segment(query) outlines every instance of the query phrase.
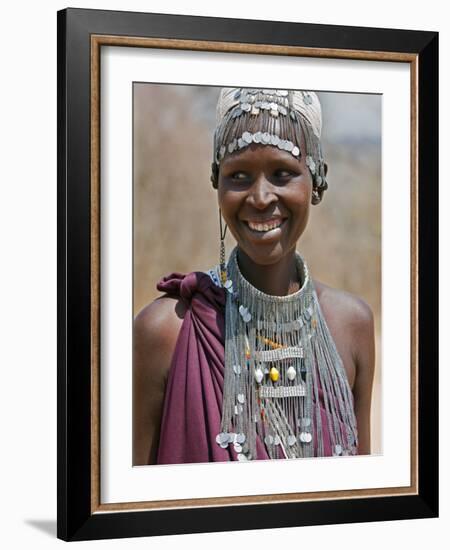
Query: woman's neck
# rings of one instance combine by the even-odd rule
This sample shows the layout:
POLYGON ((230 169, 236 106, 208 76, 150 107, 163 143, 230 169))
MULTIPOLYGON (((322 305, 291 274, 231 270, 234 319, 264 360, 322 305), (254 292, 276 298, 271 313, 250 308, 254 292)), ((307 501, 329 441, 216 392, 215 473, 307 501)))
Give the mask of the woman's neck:
POLYGON ((268 265, 262 265, 254 263, 245 252, 238 248, 237 257, 239 268, 243 276, 248 282, 259 290, 266 294, 274 296, 285 296, 297 292, 303 283, 303 280, 299 282, 299 274, 297 268, 295 249, 284 257, 277 263, 268 265))

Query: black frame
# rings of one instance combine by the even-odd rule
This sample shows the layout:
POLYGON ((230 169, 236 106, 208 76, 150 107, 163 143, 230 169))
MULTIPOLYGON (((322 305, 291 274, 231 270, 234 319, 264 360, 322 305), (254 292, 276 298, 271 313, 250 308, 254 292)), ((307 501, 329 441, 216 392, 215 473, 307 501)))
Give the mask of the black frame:
POLYGON ((65 540, 78 540, 281 527, 438 517, 438 138, 438 33, 432 32, 217 18, 77 9, 58 11, 58 382, 58 513, 57 536, 65 540), (251 505, 100 513, 91 513, 91 360, 91 329, 90 325, 91 289, 90 215, 90 39, 92 34, 295 46, 349 50, 411 53, 418 55, 418 220, 418 304, 419 364, 427 368, 419 368, 418 467, 419 490, 417 495, 251 505))

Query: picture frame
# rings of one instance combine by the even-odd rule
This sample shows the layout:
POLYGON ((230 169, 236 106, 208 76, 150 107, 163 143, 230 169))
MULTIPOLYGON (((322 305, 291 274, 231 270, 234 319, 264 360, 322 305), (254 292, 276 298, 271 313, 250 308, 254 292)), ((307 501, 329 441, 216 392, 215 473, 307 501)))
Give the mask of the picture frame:
POLYGON ((438 331, 438 32, 334 26, 328 25, 76 9, 58 11, 58 473, 58 507, 57 536, 66 541, 173 534, 436 517, 438 513, 438 331), (407 66, 409 70, 410 193, 398 207, 410 211, 410 313, 410 385, 410 464, 408 485, 344 490, 221 496, 203 498, 102 502, 101 410, 101 308, 105 305, 100 298, 102 281, 101 230, 101 51, 107 47, 164 50, 170 52, 199 51, 212 56, 217 52, 331 60, 363 60, 372 63, 386 62, 407 66))

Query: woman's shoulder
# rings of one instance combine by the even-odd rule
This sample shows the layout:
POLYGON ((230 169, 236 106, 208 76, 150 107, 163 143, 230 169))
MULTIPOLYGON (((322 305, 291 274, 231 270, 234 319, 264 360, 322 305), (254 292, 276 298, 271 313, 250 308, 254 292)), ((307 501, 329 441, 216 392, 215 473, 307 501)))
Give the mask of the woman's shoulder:
POLYGON ((373 322, 373 312, 370 306, 364 299, 357 295, 345 290, 332 287, 314 278, 314 285, 322 311, 327 313, 329 317, 339 320, 341 322, 345 322, 347 326, 350 325, 360 326, 362 324, 369 324, 373 322))
POLYGON ((195 309, 195 301, 200 299, 202 306, 202 314, 213 312, 224 304, 224 291, 217 283, 211 271, 217 271, 213 268, 205 272, 195 271, 185 274, 173 272, 161 278, 156 285, 158 289, 162 294, 154 300, 143 307, 135 317, 134 322, 133 338, 136 361, 135 362, 136 368, 145 370, 146 374, 161 380, 166 378, 184 319, 188 310, 195 309))
POLYGON ((372 375, 374 366, 375 338, 374 316, 370 305, 362 298, 348 291, 331 287, 314 279, 314 283, 320 307, 326 322, 341 355, 349 371, 349 379, 358 374, 360 380, 364 380, 363 371, 369 379, 372 375), (356 370, 354 372, 349 364, 353 364, 356 370))
POLYGON ((159 349, 162 345, 173 348, 187 310, 191 307, 192 297, 200 295, 207 299, 214 305, 221 302, 223 294, 218 276, 217 266, 205 271, 194 271, 184 274, 177 272, 173 272, 161 278, 156 286, 162 294, 139 311, 135 318, 134 326, 135 336, 145 335, 145 340, 159 349))
POLYGON ((177 341, 178 335, 186 313, 187 307, 181 298, 164 294, 142 308, 136 316, 134 320, 134 329, 133 334, 135 347, 159 360, 151 362, 155 365, 162 364, 168 365, 177 341))

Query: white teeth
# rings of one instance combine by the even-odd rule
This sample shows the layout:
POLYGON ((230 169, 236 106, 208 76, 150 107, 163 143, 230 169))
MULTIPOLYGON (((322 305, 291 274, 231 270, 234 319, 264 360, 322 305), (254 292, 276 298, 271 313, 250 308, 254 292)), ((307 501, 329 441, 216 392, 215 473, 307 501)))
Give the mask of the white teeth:
POLYGON ((282 224, 282 220, 278 220, 267 224, 256 223, 252 222, 248 222, 249 227, 253 230, 264 232, 271 230, 278 227, 282 224))

